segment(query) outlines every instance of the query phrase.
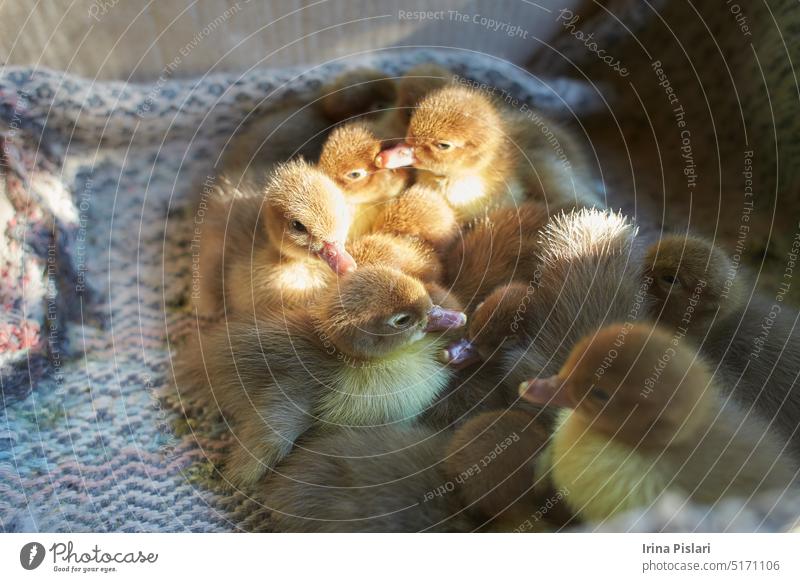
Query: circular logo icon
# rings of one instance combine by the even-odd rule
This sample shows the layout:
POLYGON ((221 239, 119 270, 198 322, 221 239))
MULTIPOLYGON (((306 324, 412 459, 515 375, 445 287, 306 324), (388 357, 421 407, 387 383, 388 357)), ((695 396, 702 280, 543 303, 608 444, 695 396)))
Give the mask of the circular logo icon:
POLYGON ((20 562, 23 568, 27 570, 33 570, 40 566, 45 557, 45 549, 43 545, 37 542, 30 542, 23 546, 20 552, 20 562))

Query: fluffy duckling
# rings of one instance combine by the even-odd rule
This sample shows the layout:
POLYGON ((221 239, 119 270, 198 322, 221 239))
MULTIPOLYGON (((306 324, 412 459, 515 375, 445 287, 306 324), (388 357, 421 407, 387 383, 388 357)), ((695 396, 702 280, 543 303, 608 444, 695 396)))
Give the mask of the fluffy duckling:
POLYGON ((437 254, 421 241, 380 232, 357 238, 348 244, 347 248, 357 264, 364 266, 371 265, 392 267, 427 284, 439 283, 442 279, 442 266, 437 254))
POLYGON ((448 480, 443 472, 441 462, 445 455, 447 435, 421 426, 397 425, 368 428, 340 429, 311 436, 298 444, 298 450, 288 457, 261 487, 256 496, 270 514, 270 523, 278 532, 369 532, 472 531, 473 525, 461 506, 459 497, 451 492, 439 493, 448 480))
POLYGON ((550 432, 533 414, 517 409, 489 411, 475 416, 455 430, 448 443, 444 464, 444 472, 459 485, 457 492, 466 510, 482 523, 494 522, 494 529, 504 529, 501 524, 508 524, 511 530, 536 513, 538 506, 531 477, 534 473, 537 456, 546 446, 550 432))
POLYGON ((413 185, 395 199, 385 205, 373 221, 372 228, 375 232, 382 232, 419 241, 440 255, 453 244, 459 232, 459 226, 454 212, 438 192, 422 185, 413 185))
POLYGON ((410 166, 427 171, 420 174, 417 181, 439 188, 463 220, 483 214, 487 207, 518 204, 528 197, 551 203, 597 204, 583 178, 586 165, 581 152, 568 132, 552 121, 537 114, 537 126, 532 128, 529 121, 502 111, 485 95, 463 86, 449 86, 431 93, 421 100, 411 118, 405 142, 382 152, 376 161, 380 167, 391 168, 410 166), (556 148, 546 135, 552 135, 556 148), (549 131, 543 132, 542 125, 549 131))
POLYGON ((797 324, 800 314, 796 309, 783 301, 780 293, 771 299, 758 292, 747 293, 753 284, 735 267, 725 252, 704 239, 695 237, 670 236, 664 238, 650 249, 647 256, 648 275, 653 281, 650 292, 653 300, 652 315, 661 323, 670 326, 676 334, 690 336, 699 343, 703 354, 718 367, 726 380, 723 384, 739 402, 756 410, 789 440, 793 449, 800 452, 800 388, 796 380, 800 374, 800 331, 797 324))
POLYGON ((342 274, 354 269, 357 265, 344 247, 350 223, 350 210, 341 192, 329 178, 303 160, 294 160, 275 168, 263 192, 247 182, 237 186, 223 177, 218 185, 218 193, 210 202, 206 221, 202 226, 200 245, 200 269, 197 292, 193 294, 195 304, 200 314, 211 315, 219 311, 224 293, 226 311, 253 311, 280 304, 289 306, 300 304, 328 285, 333 273, 342 274))
POLYGON ((270 524, 279 532, 369 532, 472 531, 500 521, 510 523, 521 522, 537 509, 530 492, 534 460, 548 438, 545 432, 525 414, 515 411, 507 413, 489 413, 470 421, 456 432, 438 431, 419 425, 403 425, 333 430, 309 435, 298 442, 297 450, 283 461, 256 492, 256 497, 270 514, 270 524))
POLYGON ((641 261, 636 259, 636 228, 622 215, 609 211, 582 209, 551 218, 540 235, 537 266, 529 281, 512 283, 495 289, 471 315, 465 339, 450 345, 442 357, 455 365, 463 366, 480 359, 498 363, 514 395, 515 388, 523 379, 557 371, 572 347, 583 335, 600 326, 617 321, 633 322, 647 312, 641 286, 641 261))
POLYGON ((366 68, 358 68, 344 73, 338 77, 331 83, 324 86, 320 92, 320 97, 317 103, 320 111, 329 122, 337 123, 348 120, 365 113, 385 111, 395 103, 398 97, 398 89, 394 80, 378 70, 366 68))
POLYGON ((427 94, 448 84, 452 76, 450 71, 432 63, 425 63, 411 68, 397 81, 376 70, 363 68, 344 73, 330 85, 323 88, 321 98, 318 103, 323 114, 328 120, 337 123, 359 117, 383 140, 404 140, 411 115, 418 102, 427 94))
POLYGON ((458 242, 452 245, 445 260, 447 280, 454 292, 464 303, 469 314, 469 307, 479 304, 497 287, 516 281, 528 282, 534 278, 539 261, 539 235, 549 219, 548 210, 544 204, 529 202, 516 207, 502 208, 488 213, 486 217, 475 222, 458 242))
POLYGON ((600 330, 579 341, 557 375, 528 381, 520 386, 522 397, 536 404, 565 407, 546 453, 538 458, 537 478, 548 474, 556 488, 569 491, 563 500, 579 518, 594 521, 606 520, 623 511, 651 506, 667 490, 701 503, 712 504, 727 496, 748 498, 758 493, 797 486, 800 464, 788 454, 760 418, 742 411, 734 401, 725 398, 707 362, 685 342, 676 341, 672 333, 640 324, 627 331, 624 342, 617 341, 624 327, 617 325, 600 330))
POLYGON ((411 420, 425 410, 447 384, 452 372, 437 359, 447 340, 439 332, 464 326, 467 317, 458 310, 434 304, 429 291, 420 281, 389 267, 365 266, 341 278, 322 293, 310 307, 282 312, 261 312, 254 325, 252 317, 226 322, 199 339, 200 345, 185 352, 187 360, 179 366, 183 371, 178 386, 198 387, 209 392, 225 415, 232 419, 237 444, 226 465, 227 477, 238 486, 252 484, 291 451, 296 439, 313 426, 367 426, 411 420))
POLYGON ((411 117, 422 99, 432 92, 448 85, 452 78, 452 72, 433 63, 425 63, 411 68, 398 80, 397 97, 392 107, 390 108, 374 122, 374 130, 383 140, 396 143, 402 141, 406 136, 411 117))
POLYGON ((354 221, 351 227, 351 236, 358 236, 370 231, 377 215, 382 211, 386 202, 401 193, 407 185, 410 175, 408 169, 381 169, 374 162, 381 149, 381 142, 365 122, 357 121, 337 127, 331 132, 322 149, 318 167, 341 188, 354 210, 354 221))
POLYGON ((258 185, 262 185, 270 172, 279 164, 299 156, 314 160, 318 159, 330 128, 329 123, 313 108, 304 103, 297 102, 256 118, 235 134, 225 148, 221 163, 222 171, 231 182, 251 181, 258 185))
POLYGON ((650 295, 652 302, 651 313, 660 323, 690 330, 693 337, 702 338, 714 322, 723 320, 740 310, 746 301, 743 278, 723 251, 704 239, 692 236, 668 235, 650 247, 645 258, 645 278, 651 280, 650 295))

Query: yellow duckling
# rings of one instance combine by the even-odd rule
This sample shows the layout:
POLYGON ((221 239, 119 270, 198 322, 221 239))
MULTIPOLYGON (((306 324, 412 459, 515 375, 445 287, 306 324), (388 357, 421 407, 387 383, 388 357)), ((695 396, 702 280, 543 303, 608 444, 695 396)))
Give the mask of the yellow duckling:
POLYGON ((563 500, 577 517, 593 521, 606 520, 625 510, 648 507, 668 490, 700 503, 712 504, 727 496, 747 497, 770 490, 783 490, 797 485, 799 463, 786 452, 765 422, 724 398, 709 366, 692 346, 675 340, 675 336, 657 327, 613 325, 584 338, 576 346, 557 375, 524 382, 519 386, 522 398, 541 405, 564 406, 550 444, 537 463, 537 478, 549 477, 556 488, 569 492, 563 500))
POLYGON ((365 266, 339 278, 325 289, 311 305, 295 310, 264 310, 252 316, 222 322, 180 355, 178 389, 200 392, 232 422, 236 445, 226 465, 227 479, 238 485, 252 485, 292 450, 295 440, 313 427, 369 426, 408 421, 425 411, 448 383, 452 371, 439 363, 438 356, 447 341, 439 332, 463 327, 467 317, 454 305, 437 303, 440 291, 389 266, 365 266))

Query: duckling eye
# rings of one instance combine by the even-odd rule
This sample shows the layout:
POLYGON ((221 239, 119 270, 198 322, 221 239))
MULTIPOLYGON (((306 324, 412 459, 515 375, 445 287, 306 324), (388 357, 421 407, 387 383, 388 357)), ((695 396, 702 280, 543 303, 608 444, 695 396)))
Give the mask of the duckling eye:
POLYGON ((367 171, 363 169, 358 169, 349 172, 344 176, 349 180, 354 181, 362 179, 367 176, 367 171))
POLYGON ((296 220, 292 220, 290 223, 290 227, 295 231, 299 233, 305 233, 307 232, 307 228, 300 222, 296 220))
POLYGON ((670 285, 674 284, 676 280, 675 276, 671 275, 663 275, 661 278, 664 282, 670 285))
POLYGON ((447 142, 437 142, 435 145, 438 150, 445 151, 451 149, 452 145, 451 143, 447 142))
POLYGON ((605 402, 609 400, 609 396, 604 390, 594 387, 590 391, 590 396, 595 399, 601 401, 605 402))
POLYGON ((411 315, 406 313, 401 313, 403 314, 398 314, 392 317, 388 322, 389 325, 397 329, 401 329, 406 328, 410 324, 412 319, 411 315))

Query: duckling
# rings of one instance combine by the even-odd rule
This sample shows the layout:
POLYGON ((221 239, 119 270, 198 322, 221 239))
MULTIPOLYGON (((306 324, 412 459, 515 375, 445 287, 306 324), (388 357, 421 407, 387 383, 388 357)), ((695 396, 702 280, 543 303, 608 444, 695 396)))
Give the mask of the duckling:
POLYGON ((726 496, 746 498, 770 490, 783 490, 797 486, 800 463, 789 454, 761 419, 743 411, 735 401, 726 398, 708 362, 688 342, 678 341, 668 331, 648 325, 635 325, 625 333, 623 342, 617 341, 624 327, 618 324, 593 332, 577 343, 557 375, 526 381, 520 387, 522 397, 538 405, 565 407, 546 453, 538 457, 536 477, 550 476, 555 487, 569 491, 563 500, 578 518, 594 521, 606 520, 626 510, 648 507, 669 490, 701 504, 714 504, 726 496))
POLYGON ((331 132, 322 149, 318 167, 340 187, 354 210, 354 222, 351 228, 351 236, 358 236, 370 231, 377 215, 385 206, 385 202, 396 196, 405 189, 410 177, 410 172, 406 169, 384 169, 376 167, 375 160, 381 149, 381 142, 365 122, 356 121, 337 127, 331 132))
POLYGON ((486 217, 473 223, 461 239, 452 245, 445 260, 448 281, 454 292, 464 303, 469 314, 471 306, 481 303, 496 287, 515 281, 530 281, 534 276, 539 260, 539 235, 549 219, 547 207, 542 203, 528 202, 517 207, 501 208, 488 213, 486 217))
POLYGON ((347 248, 357 264, 365 266, 372 265, 393 267, 406 274, 427 283, 439 283, 442 278, 442 265, 437 255, 426 245, 420 241, 387 233, 380 232, 359 237, 348 244, 347 248))
POLYGON ((330 122, 337 123, 351 119, 361 114, 372 112, 383 112, 392 106, 398 98, 398 89, 394 80, 378 70, 366 68, 358 68, 344 73, 338 77, 331 83, 321 89, 317 105, 323 116, 330 122))
POLYGON ((452 75, 451 71, 432 63, 424 63, 410 69, 399 79, 397 87, 397 97, 393 105, 373 123, 374 131, 386 142, 401 142, 406 136, 411 117, 421 100, 430 93, 451 83, 452 75))
POLYGON ((415 184, 385 206, 373 221, 372 227, 373 231, 387 233, 397 236, 406 237, 420 242, 441 256, 454 242, 459 232, 459 225, 454 212, 438 192, 425 186, 415 184))
POLYGON ((411 118, 405 142, 381 152, 376 161, 379 167, 396 168, 410 165, 427 172, 419 173, 418 182, 439 188, 462 219, 474 218, 484 212, 487 207, 519 204, 529 196, 540 201, 561 203, 570 202, 581 205, 598 205, 584 177, 587 165, 574 139, 554 122, 537 114, 537 128, 532 128, 527 120, 500 109, 485 95, 463 86, 448 86, 431 93, 421 100, 411 118))
POLYGON ((496 362, 502 370, 512 396, 523 378, 556 372, 576 341, 589 331, 615 321, 634 322, 647 313, 645 294, 641 285, 641 260, 637 260, 636 229, 622 214, 594 209, 582 209, 551 217, 539 237, 538 263, 528 282, 516 282, 496 288, 470 315, 470 322, 464 339, 448 346, 442 358, 454 365, 466 366, 477 360, 496 362))
POLYGON ((273 172, 265 189, 261 191, 249 182, 234 186, 230 180, 222 177, 206 214, 208 218, 202 226, 200 240, 198 289, 192 296, 199 313, 211 315, 220 310, 223 297, 226 311, 258 310, 279 304, 289 306, 303 303, 329 283, 333 273, 344 274, 354 269, 357 265, 344 247, 350 223, 350 210, 340 190, 322 173, 303 160, 298 159, 278 166, 273 172))
POLYGON ((278 532, 371 532, 470 531, 474 528, 472 521, 461 508, 459 496, 443 490, 448 479, 441 469, 448 435, 422 426, 393 425, 368 428, 337 429, 303 439, 295 452, 276 468, 275 473, 258 488, 255 496, 270 514, 270 523, 278 532))
POLYGON ((671 327, 679 337, 685 335, 697 341, 704 356, 717 366, 726 380, 723 387, 731 387, 731 395, 744 405, 755 409, 787 439, 794 450, 800 452, 800 432, 796 428, 800 422, 800 387, 797 382, 800 371, 800 331, 797 324, 800 314, 794 307, 783 301, 780 291, 773 299, 751 290, 753 284, 743 272, 736 268, 726 253, 705 239, 696 237, 666 236, 649 250, 646 261, 649 270, 645 273, 653 280, 650 293, 653 299, 652 315, 660 322, 671 327))
POLYGON ((497 414, 491 413, 471 421, 456 432, 435 430, 421 425, 398 425, 367 428, 350 428, 311 433, 299 441, 297 450, 277 467, 274 474, 255 490, 255 497, 270 513, 270 523, 278 532, 368 532, 473 531, 491 522, 532 513, 536 508, 530 501, 531 475, 536 454, 546 441, 544 432, 525 415, 513 412, 506 415, 504 424, 491 423, 497 414))
POLYGON ((462 327, 467 319, 462 312, 436 305, 422 282, 390 267, 366 266, 339 278, 308 306, 294 310, 259 312, 255 324, 252 317, 229 320, 199 339, 199 345, 185 351, 179 383, 211 394, 224 414, 232 419, 237 444, 226 465, 227 479, 238 485, 251 485, 291 451, 297 438, 313 426, 364 426, 409 421, 426 409, 448 382, 452 372, 437 359, 447 340, 439 332, 462 327))
POLYGON ((667 235, 647 249, 644 277, 652 281, 650 291, 652 314, 661 324, 685 328, 694 338, 702 338, 713 322, 723 320, 740 310, 746 301, 744 277, 734 266, 724 251, 702 238, 693 236, 667 235))
POLYGON ((237 184, 242 181, 251 181, 258 185, 262 184, 277 165, 297 157, 313 160, 318 160, 330 128, 329 123, 312 107, 305 103, 295 102, 256 118, 237 132, 226 146, 221 162, 221 170, 232 183, 237 184))
POLYGON ((458 483, 457 492, 468 512, 484 523, 520 523, 536 512, 538 505, 531 478, 534 473, 537 456, 546 447, 550 432, 534 416, 522 409, 489 411, 475 416, 454 431, 448 443, 444 464, 444 471, 454 482, 458 483))

